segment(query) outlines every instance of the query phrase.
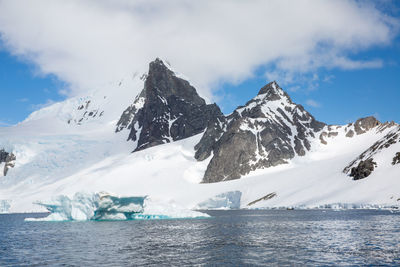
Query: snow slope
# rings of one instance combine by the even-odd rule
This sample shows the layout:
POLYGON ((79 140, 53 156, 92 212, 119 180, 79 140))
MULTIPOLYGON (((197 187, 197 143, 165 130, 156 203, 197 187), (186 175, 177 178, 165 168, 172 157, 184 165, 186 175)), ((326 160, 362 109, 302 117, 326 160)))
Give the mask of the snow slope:
MULTIPOLYGON (((32 204, 36 201, 46 201, 57 195, 65 195, 72 198, 75 193, 80 191, 97 192, 105 191, 122 196, 140 196, 147 195, 156 201, 174 204, 192 209, 197 207, 208 200, 220 194, 236 190, 241 192, 240 208, 283 207, 293 206, 316 207, 337 203, 348 203, 360 206, 369 204, 387 206, 396 205, 400 194, 399 166, 389 166, 390 168, 379 169, 366 179, 355 181, 342 172, 344 166, 367 148, 369 144, 385 135, 385 132, 379 133, 372 131, 350 139, 344 136, 344 132, 335 137, 336 140, 325 145, 317 142, 313 144, 311 153, 304 157, 297 157, 289 164, 252 172, 242 179, 212 184, 199 184, 208 162, 197 162, 194 158, 194 146, 199 140, 201 135, 176 142, 162 145, 133 153, 116 153, 105 156, 99 156, 74 171, 60 174, 56 168, 49 171, 47 176, 50 180, 35 176, 7 186, 2 184, 0 192, 1 199, 12 199, 10 212, 43 211, 42 207, 32 204), (272 192, 276 193, 276 197, 265 201, 261 201, 250 207, 247 204, 272 192)), ((17 166, 11 173, 27 168, 33 170, 33 165, 17 166)), ((77 148, 66 152, 72 157, 77 148)), ((35 162, 37 168, 45 162, 35 162)), ((90 147, 87 143, 80 143, 81 146, 90 147)), ((99 141, 98 146, 105 148, 109 144, 101 146, 99 141)), ((12 179, 7 176, 1 179, 12 179)))

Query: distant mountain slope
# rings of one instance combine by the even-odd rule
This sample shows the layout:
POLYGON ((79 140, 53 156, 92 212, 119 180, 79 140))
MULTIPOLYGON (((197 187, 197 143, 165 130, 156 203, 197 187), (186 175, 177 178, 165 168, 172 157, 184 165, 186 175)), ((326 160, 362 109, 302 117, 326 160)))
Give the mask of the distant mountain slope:
MULTIPOLYGON (((367 177, 378 168, 378 169, 387 168, 396 168, 399 166, 393 166, 400 163, 400 126, 396 126, 383 137, 376 142, 350 163, 343 171, 345 173, 357 180, 363 179, 367 177)), ((386 124, 379 127, 383 130, 391 125, 386 124)), ((400 172, 399 177, 400 179, 400 172)))

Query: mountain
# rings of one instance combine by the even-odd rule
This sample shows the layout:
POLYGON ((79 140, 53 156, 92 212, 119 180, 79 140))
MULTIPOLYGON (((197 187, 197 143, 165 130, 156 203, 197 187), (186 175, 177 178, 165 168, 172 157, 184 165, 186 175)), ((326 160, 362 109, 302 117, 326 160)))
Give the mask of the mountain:
POLYGON ((135 141, 135 146, 134 151, 142 150, 153 146, 175 141, 190 137, 200 133, 204 131, 209 121, 223 116, 219 108, 216 104, 206 104, 205 100, 198 95, 195 88, 191 86, 189 82, 176 76, 174 72, 167 67, 162 60, 158 59, 150 63, 148 74, 145 79, 144 88, 134 101, 123 113, 117 124, 116 133, 126 129, 130 131, 128 141, 135 141))
POLYGON ((108 194, 118 201, 138 196, 145 201, 143 207, 151 208, 150 214, 177 214, 181 217, 190 214, 184 209, 301 207, 305 208, 348 207, 400 207, 399 179, 400 169, 400 126, 394 122, 382 123, 370 116, 345 125, 328 125, 317 120, 300 105, 293 103, 289 96, 275 81, 263 87, 255 97, 229 115, 223 115, 216 104, 207 104, 190 83, 164 60, 155 59, 146 70, 139 70, 118 81, 93 90, 87 95, 74 97, 38 110, 18 125, 0 128, 0 200, 0 212, 20 212, 45 211, 44 207, 62 207, 66 203, 73 203, 68 215, 84 213, 82 200, 108 194))
MULTIPOLYGON (((230 115, 225 118, 223 131, 208 129, 205 136, 196 147, 198 152, 195 156, 199 159, 204 159, 213 151, 213 156, 208 166, 204 176, 203 182, 215 182, 236 179, 255 170, 284 164, 297 155, 304 156, 311 148, 311 142, 326 124, 318 121, 301 106, 293 103, 290 98, 279 86, 276 82, 271 82, 262 88, 256 97, 247 102, 245 106, 240 106, 230 115), (209 135, 214 142, 208 142, 209 135)), ((212 125, 211 127, 220 127, 212 125)))

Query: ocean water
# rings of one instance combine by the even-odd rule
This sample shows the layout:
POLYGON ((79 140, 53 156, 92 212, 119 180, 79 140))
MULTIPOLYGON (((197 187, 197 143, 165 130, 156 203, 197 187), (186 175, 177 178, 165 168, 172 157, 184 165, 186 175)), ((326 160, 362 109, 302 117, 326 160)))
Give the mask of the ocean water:
POLYGON ((264 265, 333 265, 385 265, 400 266, 400 214, 393 214, 388 211, 360 210, 335 211, 331 210, 267 210, 257 211, 239 210, 237 211, 207 211, 213 217, 206 219, 156 220, 128 221, 76 222, 25 222, 24 218, 33 215, 0 215, 0 266, 106 266, 169 265, 180 266, 203 265, 229 266, 264 265))

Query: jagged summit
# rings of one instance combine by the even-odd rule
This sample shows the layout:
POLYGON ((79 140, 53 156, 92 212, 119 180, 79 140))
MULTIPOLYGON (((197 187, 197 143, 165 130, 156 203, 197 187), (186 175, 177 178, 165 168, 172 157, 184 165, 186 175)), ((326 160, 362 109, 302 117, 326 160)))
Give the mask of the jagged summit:
POLYGON ((257 96, 269 101, 275 101, 283 98, 287 98, 291 103, 291 100, 288 94, 278 85, 276 81, 274 81, 269 83, 260 89, 258 94, 257 96))
POLYGON ((201 133, 206 127, 208 123, 218 117, 223 116, 217 105, 213 104, 207 105, 204 99, 198 95, 195 88, 187 81, 179 77, 169 68, 165 65, 163 61, 158 58, 149 64, 149 70, 145 80, 143 89, 132 105, 125 110, 117 124, 116 133, 126 129, 131 130, 127 139, 136 142, 135 152, 149 147, 182 139, 201 133))
POLYGON ((145 83, 144 93, 146 97, 151 97, 158 96, 168 98, 172 96, 181 98, 191 102, 196 105, 204 105, 206 104, 205 100, 198 95, 196 89, 187 81, 183 79, 176 77, 175 73, 166 66, 163 61, 158 58, 149 64, 149 71, 145 83))

